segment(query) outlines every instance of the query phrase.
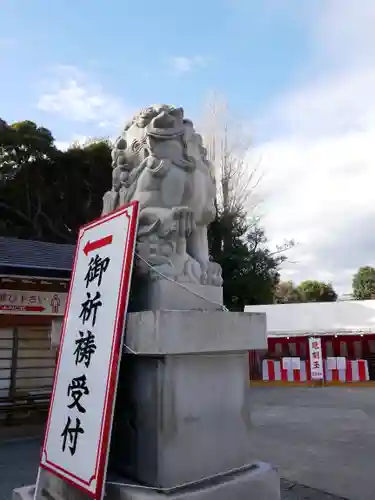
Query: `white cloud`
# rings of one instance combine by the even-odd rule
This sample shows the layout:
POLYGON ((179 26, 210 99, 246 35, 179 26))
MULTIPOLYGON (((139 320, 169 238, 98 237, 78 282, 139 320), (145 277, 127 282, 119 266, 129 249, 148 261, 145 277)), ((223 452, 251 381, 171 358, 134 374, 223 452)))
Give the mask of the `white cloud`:
POLYGON ((55 141, 55 147, 61 151, 66 151, 69 147, 71 143, 70 141, 55 141))
POLYGON ((62 151, 66 151, 72 144, 78 144, 83 145, 89 141, 90 137, 89 136, 75 135, 69 140, 67 141, 55 141, 55 144, 56 148, 62 151))
POLYGON ((40 110, 51 113, 58 114, 68 120, 86 123, 90 122, 106 128, 122 124, 128 114, 123 102, 118 98, 106 92, 102 86, 92 81, 89 76, 72 66, 56 66, 51 72, 51 77, 42 83, 41 94, 37 105, 40 110))
POLYGON ((374 156, 375 132, 375 101, 373 97, 375 85, 375 60, 372 49, 375 41, 373 26, 375 19, 375 3, 367 0, 355 6, 350 0, 332 0, 325 3, 325 10, 310 22, 314 25, 312 36, 315 56, 308 69, 309 79, 305 84, 278 98, 262 118, 262 126, 273 131, 272 137, 258 148, 257 154, 261 155, 265 176, 263 183, 266 201, 264 206, 266 227, 271 240, 275 243, 286 238, 295 238, 299 243, 290 254, 290 260, 296 263, 284 265, 284 276, 297 282, 307 278, 331 280, 340 292, 350 291, 352 275, 360 265, 375 265, 375 203, 374 196, 375 174, 374 156))
POLYGON ((373 0, 361 0, 361 2, 356 3, 351 0, 326 0, 324 9, 320 11, 317 21, 313 26, 314 44, 318 57, 329 60, 337 65, 347 65, 357 66, 363 64, 368 64, 375 61, 375 53, 373 49, 373 43, 375 40, 375 34, 373 29, 375 22, 375 5, 373 0))
POLYGON ((202 56, 194 56, 190 57, 182 56, 174 56, 169 59, 169 63, 174 73, 179 75, 189 73, 197 69, 204 67, 208 63, 208 59, 202 56))

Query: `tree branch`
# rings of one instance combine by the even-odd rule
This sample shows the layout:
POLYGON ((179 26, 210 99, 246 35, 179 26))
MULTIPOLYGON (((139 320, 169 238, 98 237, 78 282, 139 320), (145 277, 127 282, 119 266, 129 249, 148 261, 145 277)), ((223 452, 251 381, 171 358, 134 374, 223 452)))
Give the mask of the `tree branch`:
POLYGON ((33 225, 33 221, 24 214, 21 211, 2 201, 0 201, 0 207, 2 207, 8 210, 18 216, 25 221, 32 225, 33 225))
POLYGON ((40 211, 40 215, 44 217, 45 221, 46 221, 49 228, 54 234, 68 243, 70 243, 73 241, 73 237, 72 239, 71 235, 67 235, 61 232, 56 228, 54 226, 50 218, 42 211, 40 211))

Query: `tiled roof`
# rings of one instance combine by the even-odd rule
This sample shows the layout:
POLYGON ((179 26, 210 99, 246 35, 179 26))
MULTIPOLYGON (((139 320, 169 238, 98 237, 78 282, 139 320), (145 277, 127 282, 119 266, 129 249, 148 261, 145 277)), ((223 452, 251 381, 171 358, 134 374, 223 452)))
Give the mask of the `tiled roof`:
POLYGON ((75 245, 59 244, 14 238, 0 237, 0 267, 10 267, 30 269, 65 271, 71 271, 72 267, 75 245))

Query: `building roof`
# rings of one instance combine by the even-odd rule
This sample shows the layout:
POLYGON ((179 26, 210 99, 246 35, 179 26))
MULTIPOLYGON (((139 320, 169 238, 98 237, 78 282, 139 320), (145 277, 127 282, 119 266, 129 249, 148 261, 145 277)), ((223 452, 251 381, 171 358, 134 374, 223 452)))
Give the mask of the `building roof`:
POLYGON ((317 334, 328 334, 375 333, 375 300, 348 300, 350 301, 328 302, 320 303, 316 302, 310 303, 297 303, 245 306, 245 312, 265 312, 267 316, 267 328, 268 336, 303 336, 317 334))
POLYGON ((27 270, 34 271, 33 274, 39 272, 45 275, 43 271, 47 271, 49 275, 55 272, 61 272, 70 273, 72 268, 75 245, 61 244, 14 238, 0 237, 0 269, 1 273, 8 273, 13 270, 27 270))

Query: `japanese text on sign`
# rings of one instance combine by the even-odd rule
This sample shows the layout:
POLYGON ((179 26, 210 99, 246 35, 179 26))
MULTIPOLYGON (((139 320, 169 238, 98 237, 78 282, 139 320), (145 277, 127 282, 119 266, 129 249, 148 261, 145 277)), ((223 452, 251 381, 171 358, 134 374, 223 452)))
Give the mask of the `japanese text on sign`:
POLYGON ((311 380, 322 380, 324 377, 323 362, 321 344, 321 338, 309 338, 310 356, 310 360, 311 380))
POLYGON ((40 465, 78 487, 97 500, 103 498, 106 466, 108 459, 108 447, 113 416, 114 402, 117 386, 119 362, 121 357, 123 330, 127 306, 134 253, 138 211, 138 204, 135 202, 80 229, 69 294, 61 334, 60 346, 50 410, 40 465))
MULTIPOLYGON (((92 292, 86 291, 87 298, 81 304, 81 310, 79 316, 83 327, 87 321, 91 329, 84 331, 79 330, 75 343, 76 347, 73 354, 75 361, 75 365, 80 371, 80 366, 83 361, 84 367, 89 368, 91 359, 96 350, 94 327, 95 327, 98 311, 103 305, 101 298, 100 286, 103 278, 103 274, 107 271, 110 261, 109 257, 102 258, 99 254, 91 258, 84 280, 86 289, 92 289, 92 292), (95 293, 94 297, 90 296, 95 293)), ((66 424, 61 434, 62 440, 62 451, 66 451, 67 441, 69 442, 68 448, 71 454, 75 455, 78 444, 79 435, 84 433, 84 423, 77 415, 86 413, 86 408, 83 401, 91 394, 88 385, 90 383, 85 372, 79 371, 77 376, 73 378, 67 389, 67 396, 70 400, 67 406, 73 413, 68 415, 66 424)))
POLYGON ((0 290, 0 314, 43 315, 63 316, 66 303, 67 293, 57 292, 36 291, 24 290, 0 290))

